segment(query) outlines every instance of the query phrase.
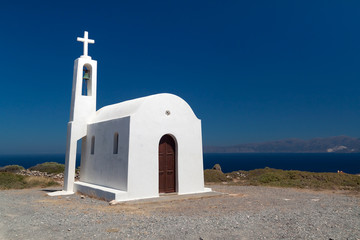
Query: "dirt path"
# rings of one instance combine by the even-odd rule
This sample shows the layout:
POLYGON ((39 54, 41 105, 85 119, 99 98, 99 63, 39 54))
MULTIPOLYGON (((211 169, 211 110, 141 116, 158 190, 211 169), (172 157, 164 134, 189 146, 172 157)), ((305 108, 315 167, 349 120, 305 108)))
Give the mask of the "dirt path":
POLYGON ((210 186, 216 191, 228 193, 222 196, 160 202, 142 203, 128 203, 110 206, 106 202, 89 198, 82 199, 79 194, 66 197, 48 197, 43 189, 0 191, 0 239, 150 239, 298 239, 360 239, 360 197, 329 192, 320 192, 279 188, 240 186, 222 186, 210 186))

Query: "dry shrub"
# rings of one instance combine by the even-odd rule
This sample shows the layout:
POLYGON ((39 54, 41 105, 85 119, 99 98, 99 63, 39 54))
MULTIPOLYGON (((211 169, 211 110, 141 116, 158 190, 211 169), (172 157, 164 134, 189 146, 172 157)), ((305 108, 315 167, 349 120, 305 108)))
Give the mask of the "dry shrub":
POLYGON ((221 182, 228 181, 225 174, 222 172, 218 170, 208 169, 207 168, 204 172, 204 178, 205 182, 221 182))
POLYGON ((351 174, 341 173, 327 173, 311 172, 291 170, 286 170, 267 168, 262 169, 257 169, 249 171, 242 171, 234 172, 226 174, 232 178, 233 178, 242 174, 246 177, 241 177, 241 185, 262 185, 266 186, 289 187, 301 188, 322 189, 345 189, 349 190, 360 191, 360 176, 355 175, 351 174))
POLYGON ((25 178, 25 181, 27 185, 29 188, 34 187, 44 187, 55 186, 60 185, 51 178, 45 177, 32 176, 28 176, 30 177, 25 178))

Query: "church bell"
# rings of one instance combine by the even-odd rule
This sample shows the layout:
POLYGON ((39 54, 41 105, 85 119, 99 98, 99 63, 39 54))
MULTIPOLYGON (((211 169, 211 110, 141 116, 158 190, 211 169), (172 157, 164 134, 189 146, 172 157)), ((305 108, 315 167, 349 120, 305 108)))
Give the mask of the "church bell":
POLYGON ((84 70, 84 74, 83 79, 85 80, 89 80, 90 78, 90 71, 88 70, 84 70))

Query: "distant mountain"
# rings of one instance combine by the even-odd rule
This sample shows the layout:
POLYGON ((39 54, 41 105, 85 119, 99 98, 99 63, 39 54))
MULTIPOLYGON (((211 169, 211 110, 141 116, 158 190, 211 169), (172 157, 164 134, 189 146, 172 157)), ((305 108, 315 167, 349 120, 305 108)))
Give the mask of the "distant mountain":
POLYGON ((240 144, 238 145, 222 147, 216 146, 204 146, 204 153, 317 153, 334 152, 343 153, 360 152, 360 138, 356 138, 345 136, 335 136, 337 137, 320 138, 316 138, 308 140, 294 139, 290 139, 267 142, 259 143, 240 144))

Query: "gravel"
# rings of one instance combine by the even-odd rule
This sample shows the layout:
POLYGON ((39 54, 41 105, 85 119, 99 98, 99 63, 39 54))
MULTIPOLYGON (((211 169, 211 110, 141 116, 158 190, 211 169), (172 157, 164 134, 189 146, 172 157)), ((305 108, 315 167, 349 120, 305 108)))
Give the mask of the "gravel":
POLYGON ((244 186, 212 185, 213 190, 228 194, 222 196, 184 199, 161 202, 131 202, 111 206, 105 201, 90 198, 75 194, 70 196, 50 197, 46 195, 48 190, 44 189, 10 190, 0 191, 0 239, 226 239, 355 239, 360 239, 360 196, 347 194, 343 192, 300 190, 296 189, 244 186))

